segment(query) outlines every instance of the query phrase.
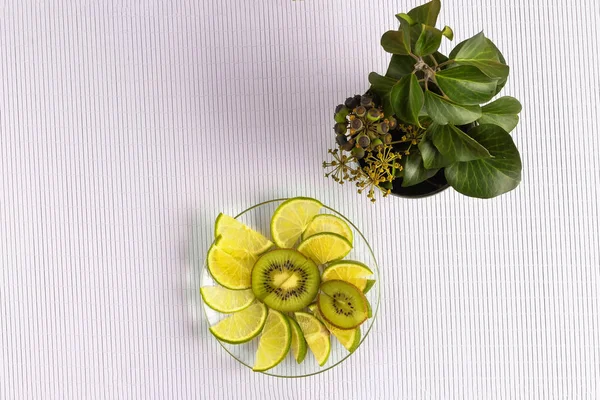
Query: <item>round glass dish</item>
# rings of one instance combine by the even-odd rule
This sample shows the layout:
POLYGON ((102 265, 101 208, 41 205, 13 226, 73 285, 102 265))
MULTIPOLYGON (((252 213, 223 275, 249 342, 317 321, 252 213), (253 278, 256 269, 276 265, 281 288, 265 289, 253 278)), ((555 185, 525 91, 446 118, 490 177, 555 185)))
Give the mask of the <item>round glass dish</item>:
MULTIPOLYGON (((373 251, 360 230, 347 218, 331 208, 324 206, 320 213, 334 214, 346 221, 352 230, 354 237, 353 250, 343 259, 359 261, 367 265, 375 273, 368 279, 374 279, 376 282, 366 294, 373 311, 372 318, 368 319, 360 326, 361 332, 361 341, 356 351, 360 351, 361 345, 368 336, 378 312, 380 297, 380 280, 379 269, 373 251)), ((331 334, 331 352, 329 358, 323 367, 319 366, 309 348, 306 357, 302 364, 297 364, 291 353, 277 366, 262 373, 273 376, 291 378, 309 376, 326 371, 338 365, 352 355, 331 334)), ((270 239, 270 220, 273 213, 280 204, 287 199, 276 199, 252 206, 235 217, 243 223, 258 231, 270 239)), ((228 353, 242 364, 251 369, 253 365, 260 335, 247 343, 234 345, 223 342, 215 338, 228 353)), ((211 309, 202 301, 205 316, 210 327, 227 316, 211 309)), ((207 268, 205 261, 200 280, 201 286, 212 286, 217 284, 212 278, 207 268)))

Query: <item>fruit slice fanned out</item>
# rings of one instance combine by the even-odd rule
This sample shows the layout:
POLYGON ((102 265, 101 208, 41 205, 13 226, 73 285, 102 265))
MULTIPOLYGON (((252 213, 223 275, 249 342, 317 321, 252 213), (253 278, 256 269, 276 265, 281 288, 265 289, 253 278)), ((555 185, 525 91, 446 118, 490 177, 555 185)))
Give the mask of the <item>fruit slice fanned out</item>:
POLYGON ((317 294, 320 282, 320 275, 317 265, 297 251, 289 249, 279 249, 263 254, 256 262, 252 270, 252 289, 255 296, 271 308, 287 312, 300 310, 310 304, 317 294))
POLYGON ((243 258, 239 257, 235 257, 221 249, 220 244, 222 239, 221 237, 216 240, 208 251, 207 260, 207 267, 214 280, 221 285, 227 288, 236 290, 243 289, 251 288, 251 272, 256 258, 252 256, 248 256, 243 258))
POLYGON ((302 363, 306 355, 308 347, 305 339, 301 329, 297 322, 293 319, 289 318, 290 325, 292 329, 292 337, 291 348, 293 355, 295 359, 298 364, 302 363))
POLYGON ((282 248, 292 248, 316 214, 317 215, 322 207, 322 203, 315 199, 300 197, 285 200, 275 211, 271 220, 271 235, 275 243, 282 248))
POLYGON ((330 264, 323 272, 322 279, 323 281, 336 280, 342 280, 350 283, 356 286, 362 291, 364 291, 367 285, 367 281, 366 277, 373 275, 373 272, 365 265, 356 261, 346 260, 342 260, 330 264))
POLYGON ((353 241, 353 234, 348 224, 341 218, 337 216, 329 214, 319 214, 313 218, 302 235, 302 240, 303 240, 315 234, 322 233, 335 233, 347 239, 352 245, 353 241))
POLYGON ((309 237, 299 244, 298 251, 314 261, 318 264, 324 264, 332 261, 341 259, 347 255, 352 250, 352 246, 348 240, 338 234, 330 233, 320 233, 309 237))
POLYGON ((309 306, 309 310, 316 316, 337 339, 350 353, 354 352, 358 347, 360 343, 361 336, 361 332, 359 327, 347 330, 341 329, 334 326, 328 323, 322 316, 319 311, 316 303, 314 303, 309 306))
POLYGON ((331 347, 330 334, 326 327, 314 316, 305 312, 296 312, 295 317, 303 333, 308 345, 320 366, 324 365, 329 357, 331 347))
POLYGON ((326 321, 335 326, 342 329, 349 329, 357 327, 368 318, 368 303, 363 293, 355 286, 347 282, 339 280, 330 280, 322 283, 317 301, 320 314, 324 317, 326 321))
POLYGON ((244 310, 237 312, 222 320, 209 329, 219 340, 233 344, 237 344, 246 342, 254 338, 260 333, 267 318, 267 307, 260 302, 256 302, 244 310))
POLYGON ((219 286, 207 286, 202 288, 199 290, 204 301, 208 306, 216 311, 223 313, 231 313, 243 310, 251 305, 255 298, 255 297, 251 289, 241 290, 232 290, 219 286))
POLYGON ((283 314, 275 310, 270 309, 259 340, 255 363, 253 369, 255 371, 264 371, 274 367, 282 361, 289 351, 292 339, 292 333, 290 324, 287 317, 283 314))
POLYGON ((221 242, 220 247, 226 252, 236 257, 245 257, 248 255, 255 256, 263 253, 273 246, 273 243, 258 232, 250 228, 236 219, 222 213, 217 218, 215 224, 215 237, 221 237, 221 242))

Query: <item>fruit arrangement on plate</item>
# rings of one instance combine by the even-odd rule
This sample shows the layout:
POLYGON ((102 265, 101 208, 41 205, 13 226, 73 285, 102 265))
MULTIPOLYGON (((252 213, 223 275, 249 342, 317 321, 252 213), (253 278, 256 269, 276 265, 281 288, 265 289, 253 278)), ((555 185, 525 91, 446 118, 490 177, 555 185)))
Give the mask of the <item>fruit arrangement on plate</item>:
POLYGON ((355 352, 361 341, 361 325, 372 316, 372 309, 365 295, 375 283, 373 271, 362 262, 343 259, 353 250, 354 234, 348 223, 340 216, 322 212, 326 207, 316 199, 298 197, 281 202, 270 218, 270 239, 237 219, 224 214, 218 215, 215 225, 215 239, 207 254, 206 266, 216 285, 201 287, 200 292, 206 305, 224 316, 210 327, 210 331, 218 340, 230 344, 239 344, 257 341, 252 368, 256 371, 266 371, 278 365, 291 353, 298 364, 303 363, 309 348, 319 366, 324 366, 329 358, 332 345, 330 335, 334 336, 348 353, 355 352))

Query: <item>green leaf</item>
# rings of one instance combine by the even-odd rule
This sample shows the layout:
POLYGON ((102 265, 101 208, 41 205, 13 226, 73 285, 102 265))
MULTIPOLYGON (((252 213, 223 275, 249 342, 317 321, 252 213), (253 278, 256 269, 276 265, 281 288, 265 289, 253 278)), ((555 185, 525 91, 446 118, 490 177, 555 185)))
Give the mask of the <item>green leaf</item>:
POLYGON ((402 23, 402 21, 406 21, 410 26, 417 24, 417 21, 416 21, 411 17, 407 14, 403 13, 398 13, 400 14, 396 14, 396 18, 402 23))
POLYGON ((481 33, 480 33, 461 43, 457 46, 458 50, 452 50, 450 58, 460 64, 465 65, 471 65, 478 68, 489 77, 500 80, 507 78, 509 73, 509 67, 500 59, 499 52, 495 45, 481 33))
POLYGON ((395 113, 394 112, 390 99, 390 94, 393 86, 396 84, 397 80, 388 77, 382 76, 374 72, 369 74, 369 81, 371 84, 371 89, 374 93, 378 95, 382 103, 385 115, 389 116, 395 113))
POLYGON ((433 0, 425 4, 417 7, 409 11, 408 14, 413 20, 419 23, 431 26, 435 26, 440 11, 441 5, 440 0, 433 0))
POLYGON ((493 158, 483 159, 465 162, 459 162, 452 164, 445 169, 445 175, 450 185, 459 192, 468 196, 482 198, 491 198, 507 192, 517 187, 521 180, 521 174, 522 166, 519 153, 510 135, 500 127, 495 125, 481 125, 469 131, 470 136, 488 149, 493 158))
POLYGON ((412 186, 422 182, 434 176, 438 171, 438 169, 426 169, 424 166, 422 157, 420 152, 414 151, 407 156, 404 156, 404 168, 403 170, 404 174, 402 183, 402 187, 412 186))
POLYGON ((423 164, 426 169, 435 169, 444 168, 452 163, 442 155, 430 139, 426 137, 417 145, 419 149, 423 160, 423 164))
POLYGON ((481 108, 477 105, 462 105, 454 103, 430 91, 425 91, 424 104, 428 114, 432 119, 435 122, 441 125, 445 125, 449 123, 456 125, 462 125, 470 123, 481 117, 481 108))
POLYGON ((424 56, 436 52, 440 45, 443 36, 441 31, 431 26, 423 25, 419 36, 414 46, 413 53, 419 56, 424 56))
POLYGON ((477 120, 481 124, 493 124, 502 127, 506 132, 510 132, 515 128, 519 121, 518 113, 520 113, 522 107, 518 100, 512 97, 506 96, 498 99, 482 107, 483 116, 477 120))
POLYGON ((442 34, 447 38, 452 41, 454 36, 453 31, 449 26, 445 26, 442 31, 442 34))
POLYGON ((423 92, 414 74, 410 74, 399 80, 394 86, 391 91, 391 103, 397 117, 405 122, 416 125, 419 125, 419 115, 424 103, 423 92))
POLYGON ((497 80, 490 78, 477 68, 469 65, 466 65, 440 71, 435 74, 436 82, 449 99, 455 102, 468 105, 474 105, 483 103, 488 101, 495 95, 495 91, 497 84, 497 80))
POLYGON ((414 71, 415 59, 407 55, 392 55, 391 59, 386 75, 388 77, 393 78, 398 80, 405 76, 410 74, 414 71))
POLYGON ((391 30, 384 33, 381 39, 381 44, 385 51, 389 53, 401 55, 410 55, 410 38, 407 32, 403 31, 397 31, 391 30))
POLYGON ((468 161, 492 157, 487 149, 466 133, 451 124, 445 125, 439 125, 434 123, 427 129, 435 146, 444 157, 451 162, 462 161, 468 161))

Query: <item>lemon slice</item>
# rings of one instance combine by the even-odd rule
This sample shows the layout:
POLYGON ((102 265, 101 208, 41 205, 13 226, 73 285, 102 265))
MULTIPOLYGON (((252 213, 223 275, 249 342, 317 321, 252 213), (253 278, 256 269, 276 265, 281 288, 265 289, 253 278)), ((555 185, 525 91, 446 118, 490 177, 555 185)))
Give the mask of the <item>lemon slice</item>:
POLYGON ((241 289, 247 289, 251 287, 251 271, 257 257, 252 256, 248 256, 244 258, 235 257, 220 248, 221 238, 218 238, 213 244, 209 250, 207 256, 207 267, 214 280, 221 285, 227 288, 236 290, 241 289))
POLYGON ((292 340, 292 329, 287 317, 279 311, 269 309, 267 318, 262 331, 256 354, 255 364, 253 368, 254 371, 264 371, 274 367, 284 359, 290 348, 292 340))
POLYGON ((222 341, 233 344, 237 344, 246 342, 257 336, 262 330, 267 318, 267 308, 263 303, 256 302, 244 310, 237 312, 219 322, 210 328, 211 333, 222 341))
POLYGON ((237 257, 255 256, 263 253, 273 246, 273 243, 258 232, 250 228, 236 219, 220 212, 215 222, 215 238, 222 237, 220 247, 226 252, 237 257))
POLYGON ((323 205, 317 200, 310 198, 299 197, 285 200, 275 211, 271 220, 271 236, 276 245, 282 248, 292 248, 304 231, 310 222, 319 212, 323 205))
POLYGON ((320 233, 309 237, 299 244, 298 251, 318 264, 324 264, 332 261, 341 259, 347 255, 352 249, 351 243, 345 238, 337 234, 331 233, 320 233))
POLYGON ((353 234, 348 224, 341 218, 337 216, 329 214, 319 214, 313 218, 302 235, 303 240, 317 233, 335 233, 347 239, 352 245, 353 241, 353 234))
POLYGON ((243 310, 251 305, 255 298, 252 289, 240 290, 232 290, 219 286, 209 286, 200 288, 200 292, 204 301, 208 306, 216 311, 223 313, 231 313, 243 310))
POLYGON ((367 285, 367 280, 366 278, 374 273, 365 265, 357 261, 344 260, 332 263, 323 271, 322 277, 322 281, 335 280, 342 280, 352 284, 364 292, 367 285))
POLYGON ((309 306, 309 310, 316 316, 337 339, 350 353, 354 352, 358 347, 360 343, 361 335, 360 328, 357 328, 346 330, 335 327, 327 322, 322 316, 319 311, 315 302, 309 306))
POLYGON ((328 359, 331 351, 330 334, 325 325, 312 315, 305 312, 296 312, 295 317, 303 333, 308 345, 320 366, 324 365, 328 359))
POLYGON ((292 336, 291 349, 295 359, 298 364, 302 363, 307 353, 307 344, 301 329, 297 322, 293 319, 289 318, 290 325, 292 329, 292 336))

